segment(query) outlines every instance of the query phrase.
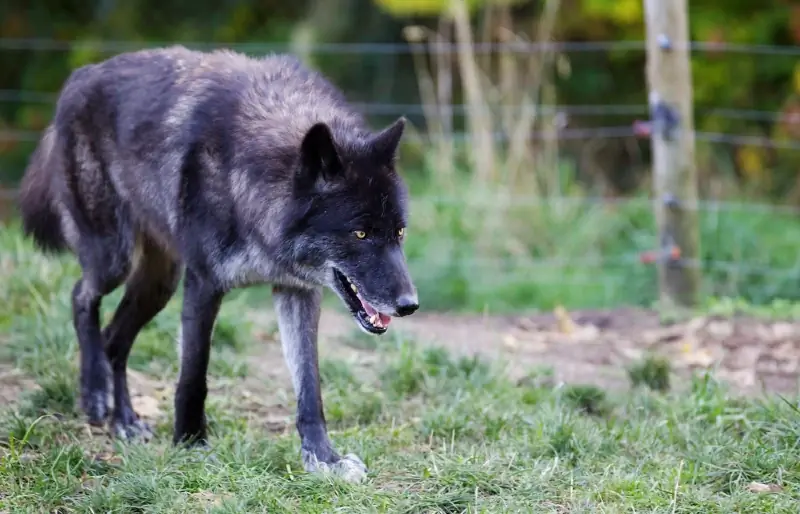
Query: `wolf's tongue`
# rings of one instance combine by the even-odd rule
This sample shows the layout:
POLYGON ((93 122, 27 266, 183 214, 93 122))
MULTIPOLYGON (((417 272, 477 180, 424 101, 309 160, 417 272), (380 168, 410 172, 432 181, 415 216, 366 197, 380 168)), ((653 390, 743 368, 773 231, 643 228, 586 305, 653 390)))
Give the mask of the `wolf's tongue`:
POLYGON ((381 322, 384 327, 388 326, 391 321, 391 316, 385 315, 377 312, 375 308, 374 308, 359 295, 357 295, 365 311, 370 318, 377 314, 381 322))

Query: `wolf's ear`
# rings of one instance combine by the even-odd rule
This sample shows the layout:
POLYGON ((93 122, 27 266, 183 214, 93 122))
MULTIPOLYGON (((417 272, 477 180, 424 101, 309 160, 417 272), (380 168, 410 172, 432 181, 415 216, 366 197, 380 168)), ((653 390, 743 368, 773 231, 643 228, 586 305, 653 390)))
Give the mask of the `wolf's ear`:
POLYGON ((371 138, 369 142, 373 155, 382 160, 390 161, 394 159, 398 147, 405 128, 406 121, 405 117, 400 117, 392 124, 371 138))
POLYGON ((308 184, 312 184, 318 179, 330 180, 341 173, 343 166, 330 129, 327 124, 320 122, 312 126, 305 135, 301 144, 301 173, 308 184))

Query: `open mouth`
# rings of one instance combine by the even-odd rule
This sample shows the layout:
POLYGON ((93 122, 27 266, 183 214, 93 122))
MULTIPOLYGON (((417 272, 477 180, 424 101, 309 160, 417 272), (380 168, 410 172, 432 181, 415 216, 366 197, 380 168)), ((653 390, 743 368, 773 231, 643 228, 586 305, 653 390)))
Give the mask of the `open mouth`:
POLYGON ((391 321, 391 316, 379 312, 365 300, 361 296, 356 286, 342 273, 334 268, 334 274, 338 282, 340 292, 345 299, 347 305, 354 317, 365 330, 373 334, 379 335, 386 332, 391 321))

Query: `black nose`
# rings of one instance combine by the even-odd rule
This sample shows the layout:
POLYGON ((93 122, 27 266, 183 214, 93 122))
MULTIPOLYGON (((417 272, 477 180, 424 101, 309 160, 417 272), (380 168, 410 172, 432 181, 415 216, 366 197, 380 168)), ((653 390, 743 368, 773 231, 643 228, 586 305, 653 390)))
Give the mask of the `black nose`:
POLYGON ((401 317, 410 315, 414 313, 419 307, 418 300, 416 295, 404 295, 399 297, 396 303, 396 312, 397 316, 401 317))

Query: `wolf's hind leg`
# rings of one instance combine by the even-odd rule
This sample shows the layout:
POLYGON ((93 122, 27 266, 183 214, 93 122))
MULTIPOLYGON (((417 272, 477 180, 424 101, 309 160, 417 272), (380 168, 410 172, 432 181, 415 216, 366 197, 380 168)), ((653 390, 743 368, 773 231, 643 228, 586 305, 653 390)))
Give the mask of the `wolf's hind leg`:
POLYGON ((88 418, 88 422, 93 425, 102 425, 108 413, 107 399, 109 367, 104 350, 104 341, 100 328, 100 309, 102 297, 110 293, 122 283, 128 270, 126 265, 114 265, 115 260, 103 252, 93 254, 93 259, 81 258, 83 274, 74 287, 72 292, 73 322, 80 348, 80 367, 81 405, 88 418))
POLYGON ((140 248, 140 258, 134 264, 134 271, 127 280, 125 293, 117 308, 111 321, 103 331, 106 355, 111 366, 113 385, 114 407, 112 418, 112 427, 115 434, 123 440, 139 436, 147 438, 152 434, 150 428, 139 419, 132 406, 127 381, 126 369, 129 354, 139 332, 148 323, 164 308, 176 290, 179 279, 179 265, 155 244, 145 239, 140 248))
POLYGON ((327 432, 322 403, 318 362, 317 338, 321 307, 322 291, 318 289, 308 290, 275 286, 273 292, 284 356, 292 376, 293 384, 297 399, 297 415, 296 424, 301 440, 301 451, 305 470, 309 472, 334 472, 349 481, 361 481, 366 475, 366 468, 361 460, 355 455, 340 456, 333 448, 327 432))

